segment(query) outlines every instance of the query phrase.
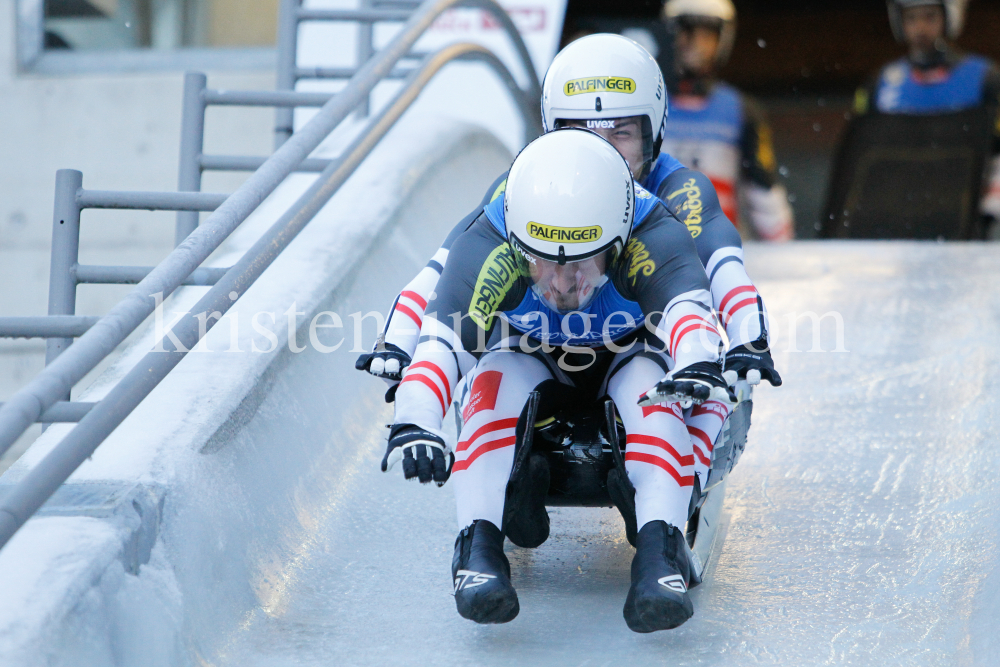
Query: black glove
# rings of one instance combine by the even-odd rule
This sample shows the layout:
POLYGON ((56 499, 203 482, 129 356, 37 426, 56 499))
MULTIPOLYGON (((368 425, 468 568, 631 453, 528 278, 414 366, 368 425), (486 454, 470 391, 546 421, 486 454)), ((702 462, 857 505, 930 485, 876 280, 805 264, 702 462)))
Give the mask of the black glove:
POLYGON ((372 352, 360 355, 355 364, 357 370, 365 371, 383 379, 400 382, 404 370, 411 362, 410 356, 396 345, 380 342, 372 352))
POLYGON ((418 478, 421 483, 428 483, 433 480, 440 487, 448 480, 455 458, 450 449, 439 436, 412 424, 396 424, 391 427, 387 450, 380 467, 384 473, 392 468, 396 462, 402 460, 404 477, 408 479, 418 478))
POLYGON ((644 407, 661 403, 679 402, 683 408, 702 403, 707 400, 712 399, 724 402, 735 403, 737 399, 723 377, 719 365, 711 362, 698 362, 671 374, 640 397, 638 404, 644 407))
POLYGON ((411 357, 397 346, 390 343, 383 343, 380 338, 373 352, 360 355, 355 364, 356 369, 368 372, 387 381, 390 385, 385 395, 385 403, 392 403, 400 380, 406 367, 410 365, 411 357))
POLYGON ((773 387, 782 385, 782 379, 774 367, 773 362, 766 339, 762 337, 756 341, 733 348, 725 356, 725 371, 735 371, 739 379, 745 379, 749 385, 758 385, 761 379, 766 379, 773 387))

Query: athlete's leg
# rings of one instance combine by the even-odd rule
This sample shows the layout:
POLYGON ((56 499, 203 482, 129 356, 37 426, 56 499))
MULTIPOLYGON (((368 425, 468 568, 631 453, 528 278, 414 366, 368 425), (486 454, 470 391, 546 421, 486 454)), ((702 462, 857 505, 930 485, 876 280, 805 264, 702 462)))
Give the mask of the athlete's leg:
POLYGON ((632 582, 623 609, 623 615, 629 628, 637 632, 650 632, 678 627, 694 613, 687 590, 691 582, 691 570, 684 534, 693 481, 693 463, 692 445, 678 403, 641 407, 637 405, 638 398, 661 379, 666 372, 667 358, 642 352, 612 369, 607 391, 615 402, 626 431, 625 467, 634 488, 637 522, 636 550, 631 569, 632 582))
POLYGON ((695 475, 699 477, 701 490, 706 487, 708 480, 708 473, 711 467, 712 453, 717 442, 723 426, 730 412, 730 406, 718 401, 711 400, 685 411, 684 420, 693 445, 695 475))
POLYGON ((464 423, 456 450, 456 462, 453 467, 452 480, 455 489, 458 523, 460 529, 479 519, 489 520, 496 527, 502 526, 506 487, 512 467, 515 441, 515 426, 530 393, 542 381, 552 378, 552 374, 543 362, 529 355, 516 351, 501 350, 489 353, 480 360, 473 372, 468 394, 462 406, 464 423))
POLYGON ((682 529, 685 525, 692 490, 694 461, 691 438, 688 433, 678 403, 640 408, 637 403, 640 396, 654 386, 666 373, 664 362, 639 353, 618 366, 613 366, 608 385, 608 394, 614 401, 626 431, 625 464, 629 478, 636 490, 635 503, 638 530, 651 521, 660 520, 682 529))
POLYGON ((552 377, 544 363, 524 353, 502 350, 489 353, 480 360, 472 374, 469 391, 463 405, 464 424, 456 449, 456 460, 451 478, 455 487, 458 521, 461 531, 456 541, 452 567, 456 607, 461 616, 479 623, 506 623, 517 617, 520 604, 510 578, 510 564, 503 551, 503 519, 506 486, 512 469, 516 424, 531 391, 541 382, 552 377))

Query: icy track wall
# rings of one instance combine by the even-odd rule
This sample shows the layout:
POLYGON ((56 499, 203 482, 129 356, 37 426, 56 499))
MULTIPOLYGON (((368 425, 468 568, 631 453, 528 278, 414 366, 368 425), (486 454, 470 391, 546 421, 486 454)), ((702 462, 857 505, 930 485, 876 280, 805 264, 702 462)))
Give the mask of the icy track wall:
MULTIPOLYGON (((0 552, 0 665, 211 665, 228 652, 224 642, 255 607, 267 610, 282 603, 282 594, 311 548, 311 528, 341 502, 331 477, 357 474, 360 462, 342 454, 340 445, 374 421, 390 421, 381 382, 354 371, 353 313, 387 309, 398 290, 421 268, 450 228, 480 200, 491 181, 509 165, 512 155, 494 136, 477 127, 412 114, 393 130, 328 205, 234 307, 241 324, 235 353, 226 321, 209 331, 206 351, 192 351, 60 491, 59 495, 0 552), (341 314, 344 329, 313 329, 314 341, 327 346, 346 340, 337 351, 324 353, 310 339, 310 321, 323 310, 341 314), (273 353, 251 352, 251 342, 267 350, 269 341, 249 325, 257 312, 276 313, 257 321, 280 342, 273 353), (290 351, 286 312, 294 301, 297 312, 296 354, 290 351)), ((228 248, 231 255, 250 244, 309 184, 309 176, 291 177, 237 233, 228 248)), ((154 344, 151 329, 94 385, 75 399, 95 400, 154 344)), ((0 488, 19 479, 70 427, 51 427, 0 481, 0 488)), ((188 287, 165 304, 165 322, 194 303, 202 290, 188 287)), ((374 317, 364 323, 365 346, 375 338, 374 317)), ((221 256, 212 263, 226 267, 234 258, 221 256)))

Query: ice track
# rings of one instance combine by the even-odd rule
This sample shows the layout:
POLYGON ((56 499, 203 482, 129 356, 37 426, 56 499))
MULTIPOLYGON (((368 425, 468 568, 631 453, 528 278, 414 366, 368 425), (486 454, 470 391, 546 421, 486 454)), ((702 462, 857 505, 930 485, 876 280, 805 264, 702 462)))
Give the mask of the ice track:
POLYGON ((748 267, 771 311, 777 361, 786 385, 757 391, 749 448, 729 482, 723 529, 704 584, 693 593, 697 615, 678 631, 633 635, 621 617, 631 555, 620 519, 613 510, 555 509, 551 540, 535 551, 508 546, 522 613, 509 625, 480 627, 458 617, 450 593, 450 562, 455 529, 451 489, 419 486, 378 471, 389 412, 378 381, 355 377, 346 354, 340 364, 355 401, 343 411, 343 425, 303 484, 298 548, 285 552, 257 586, 260 605, 216 645, 212 664, 279 667, 286 665, 771 665, 996 665, 1000 609, 997 534, 1000 523, 1000 403, 996 394, 1000 370, 1000 254, 995 246, 894 243, 799 243, 747 248, 748 267), (807 312, 841 314, 844 351, 837 351, 835 317, 825 317, 816 346, 807 312), (789 316, 797 316, 795 348, 791 351, 789 316))

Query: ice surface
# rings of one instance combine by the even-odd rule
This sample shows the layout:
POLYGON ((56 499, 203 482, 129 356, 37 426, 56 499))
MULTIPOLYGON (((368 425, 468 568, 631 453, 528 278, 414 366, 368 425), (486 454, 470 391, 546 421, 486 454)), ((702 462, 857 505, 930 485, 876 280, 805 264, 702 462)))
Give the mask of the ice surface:
POLYGON ((451 489, 424 487, 378 471, 389 412, 379 401, 382 388, 375 379, 354 389, 324 465, 316 464, 296 490, 300 525, 288 527, 295 546, 276 551, 257 590, 260 603, 217 646, 212 665, 609 665, 613 664, 994 665, 1000 614, 997 534, 1000 517, 997 389, 1000 257, 996 246, 900 243, 798 243, 747 247, 748 267, 771 311, 776 362, 785 379, 784 387, 758 389, 748 450, 729 480, 723 530, 704 585, 693 593, 696 616, 681 629, 641 636, 628 631, 621 616, 631 555, 619 517, 611 510, 553 509, 551 539, 536 551, 508 548, 522 611, 514 623, 481 627, 458 617, 450 593, 450 562, 455 531, 451 489), (817 346, 808 314, 840 313, 844 337, 838 345, 835 316, 824 318, 817 346))

